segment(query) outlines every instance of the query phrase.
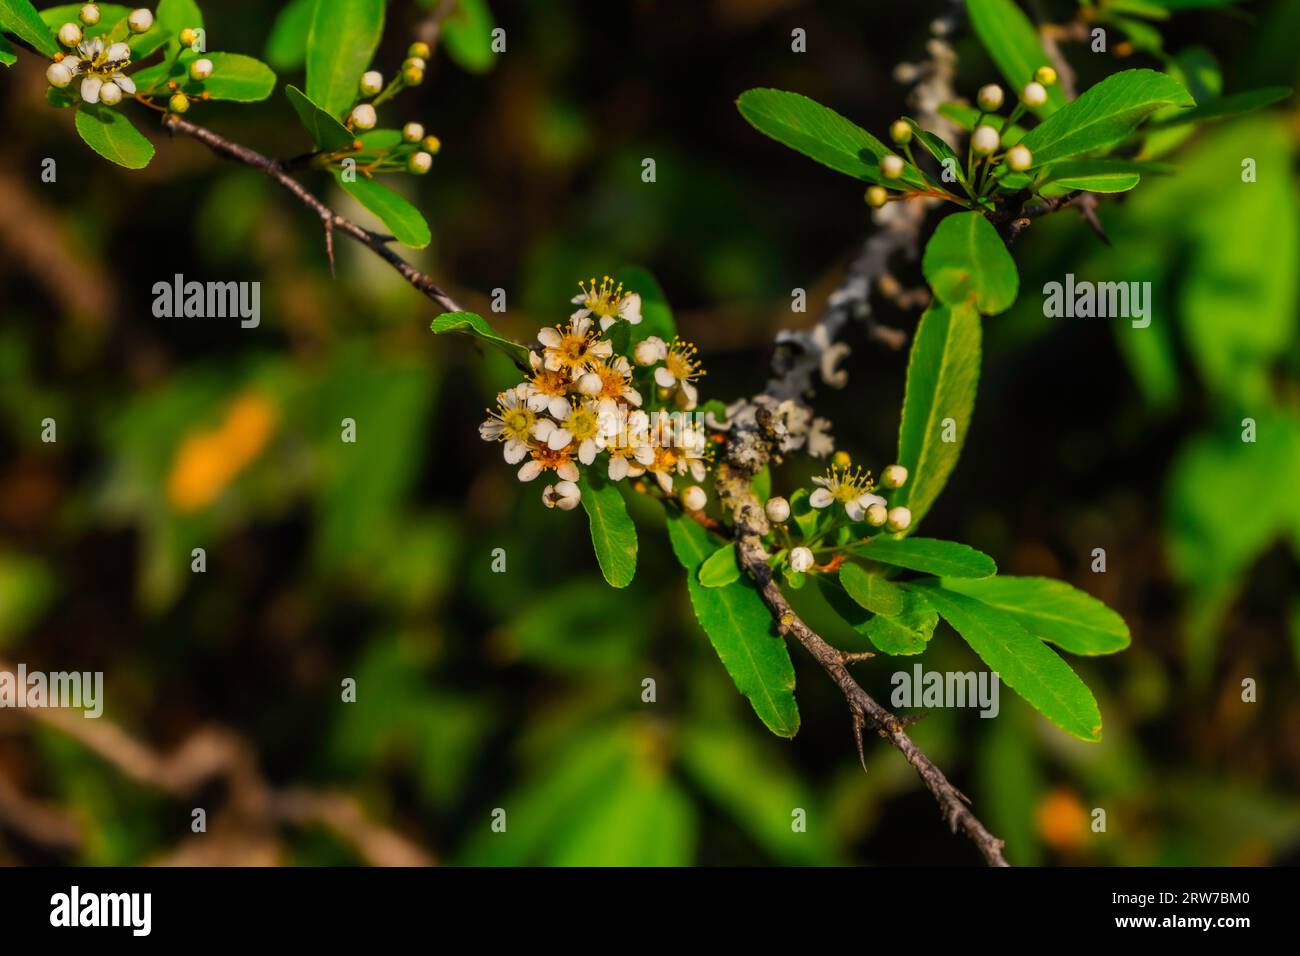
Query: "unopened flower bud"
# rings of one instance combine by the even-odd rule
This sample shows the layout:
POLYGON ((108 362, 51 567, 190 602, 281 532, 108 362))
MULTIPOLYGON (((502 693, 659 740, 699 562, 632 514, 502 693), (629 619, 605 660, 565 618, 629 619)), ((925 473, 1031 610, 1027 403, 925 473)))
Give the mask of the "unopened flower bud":
POLYGON ((765 504, 765 512, 768 519, 775 524, 783 524, 790 518, 791 510, 788 500, 783 497, 773 497, 765 504))
POLYGON ((197 38, 197 33, 195 29, 187 27, 182 29, 178 35, 178 39, 183 46, 189 47, 194 43, 197 38))
POLYGON ((661 361, 666 357, 667 351, 666 345, 660 337, 650 336, 637 344, 634 351, 634 359, 638 365, 649 366, 661 361))
POLYGON ((416 175, 424 175, 430 171, 432 164, 432 157, 429 153, 422 151, 418 151, 409 157, 407 163, 408 171, 416 175))
POLYGON ((351 125, 362 130, 370 130, 377 124, 377 115, 373 106, 369 104, 358 104, 352 111, 350 115, 351 125))
POLYGON ((1033 164, 1033 159, 1032 154, 1029 149, 1019 144, 1008 150, 1006 159, 1009 167, 1014 171, 1021 172, 1029 169, 1033 164))
POLYGON ((377 71, 367 71, 362 76, 359 82, 359 88, 362 95, 367 96, 372 96, 378 94, 383 88, 383 78, 381 73, 377 71))
POLYGON ((84 4, 79 13, 79 18, 82 23, 88 26, 92 26, 100 22, 101 16, 100 11, 97 5, 92 3, 84 4))
POLYGON ((852 463, 851 455, 846 451, 841 449, 833 454, 831 461, 832 466, 837 469, 842 470, 848 469, 852 463))
POLYGON ((403 72, 403 80, 406 85, 414 87, 422 84, 424 77, 424 70, 414 67, 407 67, 403 72))
POLYGON ((971 140, 971 149, 978 155, 986 156, 995 152, 1000 144, 1000 135, 996 129, 988 125, 981 125, 973 132, 971 140))
POLYGON ((874 527, 881 527, 888 521, 888 509, 884 505, 877 503, 873 503, 866 509, 865 518, 868 524, 874 527))
POLYGON ((814 565, 815 559, 812 551, 808 547, 800 546, 791 550, 789 557, 789 562, 792 569, 797 572, 806 572, 814 565))
POLYGON ((118 62, 125 62, 130 60, 131 54, 131 50, 128 44, 123 42, 117 42, 110 45, 107 49, 105 55, 109 61, 118 62))
POLYGON ((188 111, 190 107, 190 101, 188 96, 181 92, 175 92, 169 99, 169 107, 172 112, 179 113, 184 113, 188 111))
POLYGON ((577 387, 580 393, 589 396, 594 396, 599 394, 603 387, 603 383, 599 375, 593 372, 587 372, 580 377, 577 387))
POLYGON ((206 79, 212 75, 214 67, 213 63, 210 59, 202 58, 194 61, 189 68, 189 74, 192 79, 196 81, 201 81, 206 79))
POLYGON ((898 532, 906 530, 910 526, 912 519, 910 509, 900 506, 889 509, 887 522, 889 531, 898 532))
POLYGON ((402 70, 415 69, 423 71, 427 68, 427 63, 424 57, 411 56, 402 63, 402 70))
POLYGON ((148 8, 136 8, 128 16, 128 26, 131 31, 135 33, 143 33, 151 29, 154 23, 154 15, 148 8))
POLYGON ((1051 66, 1042 66, 1035 72, 1035 80, 1046 87, 1054 85, 1057 81, 1057 73, 1051 66))
POLYGON ((430 46, 426 43, 418 41, 411 44, 407 52, 409 58, 415 58, 423 60, 427 60, 432 54, 430 46))
POLYGON ((891 139, 896 143, 902 145, 910 142, 913 136, 913 131, 911 126, 905 119, 898 119, 893 122, 890 127, 890 131, 891 139))
POLYGON ((980 109, 986 112, 995 112, 1002 107, 1004 100, 1004 94, 1002 88, 996 84, 987 84, 978 91, 977 99, 980 109))
POLYGON ((886 204, 888 200, 888 192, 884 187, 877 185, 872 185, 867 188, 865 195, 866 202, 871 206, 875 208, 879 208, 886 204))
POLYGON ((881 475, 881 485, 887 488, 894 489, 902 487, 905 483, 908 477, 908 470, 903 466, 896 464, 891 464, 882 470, 881 475))
POLYGON ((121 102, 123 95, 121 88, 115 83, 111 82, 105 82, 100 89, 99 98, 101 103, 110 106, 115 106, 121 102))
POLYGON ((428 152, 434 155, 439 154, 441 149, 441 141, 437 136, 431 135, 423 137, 422 144, 423 148, 428 152))
POLYGON ((703 510, 707 503, 707 494, 703 488, 697 485, 692 485, 682 492, 681 499, 684 507, 689 511, 699 511, 703 510))
POLYGON ((73 75, 69 67, 65 64, 61 62, 50 63, 46 73, 47 80, 53 87, 61 89, 66 88, 71 82, 73 75))
POLYGON ((70 48, 76 47, 81 41, 83 36, 81 28, 77 23, 68 22, 64 24, 59 28, 57 36, 60 43, 64 46, 70 48))
POLYGON ((904 169, 904 162, 901 157, 893 154, 888 154, 880 159, 880 168, 883 174, 886 178, 893 179, 899 178, 902 174, 904 169))
POLYGON ((1043 105, 1047 99, 1047 95, 1045 87, 1038 82, 1031 82, 1023 88, 1021 95, 1021 99, 1025 105, 1032 108, 1043 105))
POLYGON ((402 134, 403 140, 408 143, 415 143, 420 141, 424 136, 424 129, 423 125, 417 122, 409 122, 403 127, 402 134))

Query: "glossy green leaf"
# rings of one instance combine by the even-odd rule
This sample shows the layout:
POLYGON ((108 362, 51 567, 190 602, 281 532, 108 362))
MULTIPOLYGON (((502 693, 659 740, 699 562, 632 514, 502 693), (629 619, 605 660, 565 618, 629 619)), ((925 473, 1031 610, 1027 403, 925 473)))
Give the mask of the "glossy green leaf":
POLYGON ((699 569, 698 578, 701 585, 712 588, 728 585, 738 580, 743 573, 738 563, 734 543, 728 543, 717 550, 704 561, 699 569))
POLYGON ((341 172, 335 172, 335 178, 339 185, 369 211, 379 218, 398 241, 413 248, 424 248, 431 242, 431 233, 427 222, 417 208, 401 195, 374 180, 359 174, 352 182, 345 179, 341 172))
POLYGON ((9 66, 13 65, 17 60, 17 56, 12 46, 0 34, 0 65, 9 66))
MULTIPOLYGON (((973 131, 977 120, 980 116, 980 111, 974 107, 961 103, 944 103, 939 108, 939 113, 950 120, 960 128, 968 132, 973 131)), ((1001 143, 1002 147, 1010 147, 1020 142, 1027 131, 1022 126, 1014 125, 1002 132, 1001 143)))
POLYGON ((939 300, 951 306, 972 302, 981 313, 994 316, 1013 305, 1018 291, 1019 279, 1014 260, 994 228, 981 213, 972 211, 950 215, 942 219, 926 246, 923 258, 923 272, 939 300))
POLYGON ((46 23, 29 0, 0 0, 0 30, 13 34, 47 56, 52 57, 61 50, 54 32, 46 23))
POLYGON ((522 369, 528 369, 530 352, 526 347, 499 334, 492 329, 485 319, 476 314, 467 312, 450 312, 439 316, 432 321, 431 330, 436 334, 456 333, 467 335, 493 346, 508 356, 522 369))
MULTIPOLYGON (((907 117, 906 121, 912 128, 915 140, 921 144, 940 166, 941 174, 944 162, 948 161, 959 181, 965 181, 965 169, 961 159, 953 148, 941 137, 923 128, 912 119, 907 117)), ((943 188, 948 188, 948 184, 943 184, 943 188)))
POLYGON ((636 528, 629 514, 622 494, 615 483, 608 480, 596 469, 587 468, 581 470, 578 484, 581 491, 581 502, 588 515, 590 533, 598 563, 607 582, 615 588, 622 588, 631 583, 636 571, 638 543, 636 528))
POLYGON ((924 538, 893 538, 881 535, 854 547, 854 553, 881 563, 938 576, 970 578, 986 578, 996 574, 996 564, 991 557, 965 544, 940 539, 924 538))
POLYGON ((384 0, 317 0, 308 34, 306 60, 306 94, 313 102, 336 117, 341 117, 358 99, 360 77, 370 66, 382 34, 385 9, 384 0))
POLYGON ((448 16, 443 25, 442 43, 449 57, 462 68, 475 73, 482 73, 491 69, 498 55, 491 50, 492 32, 495 26, 491 12, 485 0, 457 0, 454 11, 448 16))
POLYGON ((1128 161, 1104 158, 1096 158, 1062 162, 1051 166, 1047 171, 1043 181, 1044 186, 1050 186, 1053 190, 1043 189, 1044 195, 1050 195, 1054 191, 1062 193, 1077 190, 1101 193, 1116 193, 1128 191, 1139 183, 1141 176, 1136 166, 1128 161))
POLYGON ((889 616, 896 616, 904 612, 907 607, 904 588, 878 574, 870 574, 858 564, 847 562, 839 570, 839 581, 848 595, 861 607, 875 614, 889 616))
POLYGON ((1128 647, 1131 639, 1128 627, 1120 615, 1092 596, 1062 581, 1048 578, 1005 576, 1001 575, 977 580, 946 577, 942 586, 947 590, 960 592, 1007 613, 1032 635, 1055 644, 1063 650, 1080 655, 1098 655, 1114 653, 1128 647))
POLYGON ((297 69, 305 63, 307 42, 316 0, 291 0, 278 13, 274 22, 263 54, 276 70, 289 71, 297 69))
POLYGON ((861 180, 897 187, 901 183, 926 189, 925 179, 913 165, 907 164, 900 180, 886 180, 880 174, 879 159, 892 151, 873 135, 834 111, 801 94, 772 89, 761 88, 745 91, 737 101, 738 109, 747 121, 762 133, 826 166, 861 180))
POLYGON ((130 169, 140 169, 148 165, 154 154, 154 148, 151 142, 132 125, 129 119, 118 110, 101 105, 83 104, 76 113, 75 126, 82 139, 98 154, 115 163, 130 169))
POLYGON ((1046 165, 1114 145, 1129 135, 1141 121, 1157 110, 1171 106, 1194 106, 1194 101, 1185 88, 1169 75, 1146 69, 1135 69, 1112 74, 1082 93, 1078 98, 1047 118, 1024 137, 1022 144, 1031 151, 1036 165, 1046 165))
POLYGON ((315 145, 321 150, 330 151, 345 149, 351 146, 355 137, 340 121, 314 103, 300 89, 288 84, 285 89, 286 95, 315 145))
POLYGON ((1274 86, 1199 101, 1194 108, 1181 111, 1168 117, 1154 120, 1150 125, 1151 129, 1162 129, 1190 123, 1197 123, 1220 120, 1251 112, 1285 99, 1293 93, 1290 87, 1274 86))
POLYGON ((277 79, 273 71, 261 61, 239 54, 216 52, 200 54, 188 49, 181 52, 178 57, 161 62, 134 73, 133 78, 142 93, 161 92, 169 81, 177 81, 180 90, 195 98, 206 93, 210 99, 234 102, 258 102, 265 99, 273 92, 277 79), (213 63, 213 74, 203 81, 192 80, 188 74, 189 65, 202 56, 213 63))
POLYGON ((679 514, 669 514, 666 520, 673 552, 687 571, 689 594, 696 617, 733 681, 766 726, 780 737, 794 737, 799 727, 799 714, 794 695, 795 675, 784 638, 776 633, 771 615, 751 581, 743 577, 734 583, 721 588, 704 588, 697 579, 698 571, 704 560, 718 548, 706 530, 691 519, 679 514))
MULTIPOLYGON (((1039 68, 1051 64, 1034 26, 1014 0, 968 0, 966 8, 972 27, 1010 87, 1009 100, 1014 103, 1023 87, 1031 81, 1039 68)), ((1034 111, 1042 116, 1051 115, 1065 104, 1064 96, 1058 84, 1047 88, 1047 102, 1034 111)))
POLYGON ((945 589, 933 581, 913 585, 989 667, 997 673, 1002 681, 1059 727, 1082 740, 1093 742, 1101 740, 1102 722, 1097 704, 1090 690, 1066 663, 1044 643, 1024 629, 1016 619, 1003 611, 963 594, 945 589))
POLYGON ((978 313, 969 305, 952 308, 936 303, 923 314, 911 348, 899 437, 898 462, 908 469, 909 481, 890 498, 892 503, 909 507, 912 513, 911 529, 915 529, 941 491, 956 464, 967 432, 978 386, 982 332, 978 313))

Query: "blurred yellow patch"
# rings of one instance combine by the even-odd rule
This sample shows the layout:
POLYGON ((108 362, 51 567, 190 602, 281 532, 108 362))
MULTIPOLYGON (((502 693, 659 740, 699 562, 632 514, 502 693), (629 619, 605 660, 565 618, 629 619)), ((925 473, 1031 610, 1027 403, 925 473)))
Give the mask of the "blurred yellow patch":
POLYGON ((1048 793, 1039 803, 1035 815, 1037 829, 1045 844, 1057 851, 1070 851, 1078 848, 1087 836, 1089 817, 1086 809, 1073 790, 1058 789, 1048 793))
POLYGON ((186 436, 181 443, 167 481, 167 497, 172 506, 182 512, 197 511, 210 505, 239 473, 243 471, 264 449, 276 427, 277 411, 263 396, 247 392, 232 402, 222 423, 214 429, 194 432, 186 436))

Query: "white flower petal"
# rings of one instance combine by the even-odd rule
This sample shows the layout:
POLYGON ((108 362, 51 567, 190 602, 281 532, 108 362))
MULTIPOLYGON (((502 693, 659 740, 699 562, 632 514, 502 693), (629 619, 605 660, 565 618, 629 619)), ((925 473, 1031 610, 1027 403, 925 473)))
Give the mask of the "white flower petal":
POLYGON ((559 346, 562 340, 561 334, 556 328, 550 327, 540 329, 537 335, 538 340, 544 346, 548 348, 554 348, 559 346))
POLYGON ((114 77, 114 81, 125 94, 130 95, 134 95, 137 89, 133 80, 128 76, 118 72, 114 77))
POLYGON ((93 76, 87 76, 82 82, 80 89, 80 93, 83 100, 88 103, 94 104, 99 102, 99 97, 103 82, 99 77, 93 76))
POLYGON ((528 446, 526 442, 515 440, 510 440, 504 443, 504 457, 506 462, 513 465, 519 463, 528 453, 528 446))
POLYGON ((543 469, 541 463, 535 460, 531 460, 523 465, 518 472, 518 479, 522 482, 529 482, 537 478, 541 473, 543 469))
POLYGON ((620 481, 628 475, 629 465, 627 458, 620 456, 611 456, 608 468, 608 476, 611 481, 620 481))
POLYGON ((579 461, 584 465, 592 465, 599 449, 596 442, 592 439, 588 438, 581 442, 578 453, 579 461))
POLYGON ((676 383, 677 379, 667 368, 662 366, 655 369, 654 377, 657 384, 664 388, 672 388, 676 383))
POLYGON ((550 415, 557 419, 562 419, 568 416, 571 410, 568 400, 562 396, 552 396, 548 402, 547 409, 550 415))
POLYGON ((812 492, 809 498, 809 502, 812 507, 821 509, 826 507, 833 503, 834 497, 831 492, 822 487, 812 492))
POLYGON ((865 513, 865 509, 858 500, 854 500, 845 503, 845 510, 850 520, 855 522, 861 521, 865 513))
POLYGON ((576 482, 579 477, 579 469, 571 460, 560 465, 557 469, 557 475, 564 480, 576 482))
POLYGON ((547 446, 552 450, 561 450, 571 443, 573 437, 570 431, 561 427, 558 427, 551 431, 546 441, 547 446))

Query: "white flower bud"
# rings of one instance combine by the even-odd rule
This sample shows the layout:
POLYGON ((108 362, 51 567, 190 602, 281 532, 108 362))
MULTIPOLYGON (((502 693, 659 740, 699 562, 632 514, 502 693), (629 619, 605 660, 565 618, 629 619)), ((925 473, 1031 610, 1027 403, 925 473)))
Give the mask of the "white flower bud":
POLYGON ((403 62, 402 69, 407 70, 413 69, 423 71, 427 68, 427 62, 423 57, 412 56, 403 62))
POLYGON ((430 171, 432 164, 432 157, 429 153, 422 151, 418 151, 409 157, 407 163, 408 171, 416 175, 424 175, 430 171))
POLYGON ((410 122, 405 125, 402 132, 403 140, 408 143, 415 143, 424 138, 425 132, 423 125, 417 122, 410 122))
POLYGON ((913 131, 911 126, 905 119, 898 119, 893 122, 890 127, 890 136, 893 141, 901 145, 910 142, 913 136, 913 131))
POLYGON ((110 82, 105 82, 100 90, 99 97, 101 103, 110 106, 114 106, 120 103, 123 95, 121 89, 116 83, 110 82))
POLYGON ((666 346, 662 339, 656 336, 651 336, 638 343, 634 351, 634 358, 638 365, 649 366, 663 360, 666 356, 666 346))
POLYGON ((108 61, 121 62, 129 61, 131 57, 131 50, 128 44, 123 42, 117 42, 110 45, 106 51, 106 57, 108 61))
POLYGON ((99 7, 91 2, 83 6, 79 13, 79 18, 82 23, 88 26, 92 26, 98 23, 101 18, 99 7))
POLYGON ((359 104, 352 111, 350 115, 351 124, 358 129, 367 130, 374 128, 377 122, 377 115, 373 106, 369 104, 359 104))
POLYGON ((137 33, 143 33, 149 30, 153 26, 154 20, 154 15, 149 9, 143 8, 137 8, 130 13, 128 17, 128 25, 131 31, 137 33))
POLYGON ((784 523, 790 518, 791 510, 788 500, 783 497, 773 497, 765 504, 765 510, 767 517, 772 523, 779 524, 784 523))
POLYGON ((51 86, 61 89, 65 88, 70 85, 73 75, 69 67, 60 61, 55 63, 51 63, 46 72, 46 77, 51 86))
POLYGON ((1031 108, 1041 106, 1046 102, 1047 94, 1045 87, 1041 84, 1035 81, 1027 84, 1022 91, 1021 95, 1021 99, 1025 105, 1031 108))
POLYGON ((70 48, 76 47, 81 41, 83 36, 81 28, 77 23, 68 22, 64 24, 59 28, 57 36, 60 43, 64 46, 70 48))
POLYGON ((789 562, 792 569, 797 572, 805 572, 811 568, 815 563, 815 559, 812 551, 808 547, 800 546, 791 550, 789 557, 789 562))
POLYGON ((908 471, 905 467, 896 464, 892 464, 883 469, 881 475, 881 483, 884 487, 894 489, 902 487, 905 483, 908 477, 908 471))
POLYGON ((359 88, 362 95, 367 96, 372 96, 378 94, 383 88, 383 78, 381 73, 377 71, 367 71, 362 76, 359 82, 359 88))
POLYGON ((902 174, 904 169, 904 162, 901 157, 893 154, 888 154, 880 159, 880 168, 883 174, 886 178, 893 179, 899 178, 902 174))
POLYGON ((888 527, 890 531, 899 532, 906 530, 910 526, 912 519, 910 509, 900 506, 889 510, 888 515, 888 527))
POLYGON ((996 84, 987 84, 978 91, 977 99, 980 109, 986 112, 995 112, 1002 107, 1004 100, 1004 94, 1002 88, 996 84))
POLYGON ((577 387, 580 393, 589 396, 599 395, 603 387, 603 383, 599 375, 593 372, 587 372, 580 377, 577 387))
POLYGON ((1029 149, 1022 145, 1018 144, 1007 151, 1006 159, 1009 167, 1014 171, 1021 172, 1029 169, 1033 164, 1033 158, 1029 149))
POLYGON ((681 495, 681 499, 684 507, 689 511, 699 511, 703 510, 707 503, 707 494, 703 488, 697 485, 692 485, 684 490, 681 495))
POLYGON ((190 66, 189 71, 190 77, 196 81, 201 81, 207 79, 213 72, 214 66, 211 60, 206 58, 196 59, 190 66))
POLYGON ((885 505, 877 503, 873 503, 866 510, 865 517, 868 524, 874 527, 881 527, 888 521, 888 511, 885 505))
POLYGON ((988 125, 981 125, 973 132, 971 140, 971 148, 978 155, 986 156, 996 151, 1000 143, 1000 135, 996 129, 988 125))

